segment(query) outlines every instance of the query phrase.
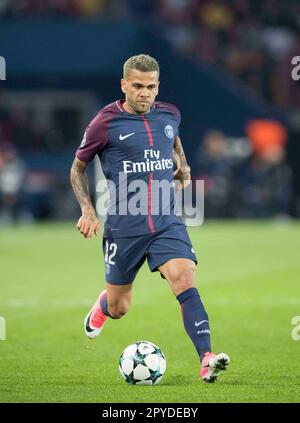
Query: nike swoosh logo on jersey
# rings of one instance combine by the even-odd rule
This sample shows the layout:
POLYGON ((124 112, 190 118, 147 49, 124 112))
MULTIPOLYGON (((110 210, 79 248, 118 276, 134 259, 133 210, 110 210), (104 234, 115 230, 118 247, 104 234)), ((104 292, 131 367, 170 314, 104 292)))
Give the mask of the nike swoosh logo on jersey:
POLYGON ((195 321, 195 326, 197 327, 203 323, 206 322, 208 322, 208 320, 203 320, 199 322, 195 321))
POLYGON ((121 141, 135 134, 136 133, 132 133, 122 136, 120 133, 119 137, 119 141, 120 139, 121 141))

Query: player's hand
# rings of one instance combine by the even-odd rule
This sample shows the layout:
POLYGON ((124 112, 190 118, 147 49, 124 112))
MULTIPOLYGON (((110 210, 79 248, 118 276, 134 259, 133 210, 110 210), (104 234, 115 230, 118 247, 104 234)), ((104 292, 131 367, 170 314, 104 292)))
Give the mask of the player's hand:
POLYGON ((177 168, 175 172, 174 173, 175 186, 175 190, 178 191, 182 189, 186 189, 190 184, 191 182, 191 178, 190 167, 188 166, 182 166, 177 164, 177 168))
POLYGON ((76 226, 80 233, 87 239, 92 239, 94 235, 98 236, 99 232, 100 223, 99 221, 94 210, 94 209, 89 208, 82 211, 82 215, 79 219, 76 226))

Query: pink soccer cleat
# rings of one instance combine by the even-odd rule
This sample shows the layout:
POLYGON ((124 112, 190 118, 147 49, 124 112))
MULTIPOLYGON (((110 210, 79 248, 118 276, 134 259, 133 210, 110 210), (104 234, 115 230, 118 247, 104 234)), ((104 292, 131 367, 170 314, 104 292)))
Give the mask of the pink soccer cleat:
POLYGON ((200 375, 203 381, 210 383, 212 383, 216 381, 220 373, 225 370, 230 362, 230 359, 228 355, 224 353, 216 354, 210 352, 206 352, 202 360, 200 372, 200 375))
POLYGON ((84 321, 84 325, 85 335, 91 339, 92 339, 98 336, 103 328, 105 322, 107 318, 107 317, 103 312, 100 305, 100 301, 103 296, 106 295, 106 290, 105 290, 100 293, 100 294, 96 302, 86 317, 84 321))

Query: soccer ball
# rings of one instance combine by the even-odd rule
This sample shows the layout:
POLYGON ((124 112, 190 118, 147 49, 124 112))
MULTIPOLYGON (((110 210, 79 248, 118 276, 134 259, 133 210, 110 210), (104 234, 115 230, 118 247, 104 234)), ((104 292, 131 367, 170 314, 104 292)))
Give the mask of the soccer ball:
POLYGON ((139 341, 126 347, 122 353, 119 360, 119 370, 121 375, 127 383, 137 385, 151 385, 158 384, 164 375, 166 368, 166 359, 159 347, 152 343, 147 341, 139 341))

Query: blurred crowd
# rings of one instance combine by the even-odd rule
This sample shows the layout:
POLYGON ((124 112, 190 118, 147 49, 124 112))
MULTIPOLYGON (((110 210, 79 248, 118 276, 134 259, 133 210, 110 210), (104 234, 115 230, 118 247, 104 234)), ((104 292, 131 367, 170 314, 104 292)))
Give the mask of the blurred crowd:
POLYGON ((277 0, 159 0, 156 3, 156 12, 165 25, 165 35, 173 44, 175 48, 205 63, 228 71, 253 91, 280 107, 295 107, 300 106, 300 89, 296 90, 291 77, 291 57, 299 55, 300 47, 300 2, 296 0, 289 0, 285 2, 277 0))
POLYGON ((19 148, 23 150, 27 148, 39 148, 43 147, 42 142, 42 134, 37 131, 34 126, 28 115, 25 111, 21 109, 15 110, 8 110, 4 107, 0 109, 0 141, 2 145, 7 144, 11 144, 17 148, 19 148))
POLYGON ((46 16, 75 18, 108 17, 124 18, 134 16, 151 24, 160 25, 161 30, 178 51, 204 63, 226 70, 255 92, 280 107, 300 107, 300 89, 296 90, 290 75, 291 71, 291 57, 298 55, 300 50, 300 0, 289 0, 285 2, 278 0, 88 0, 0 0, 0 17, 17 18, 46 16))
POLYGON ((76 212, 70 187, 69 178, 70 158, 74 153, 74 140, 78 140, 80 136, 78 132, 78 122, 75 118, 72 110, 67 114, 65 110, 60 113, 57 108, 51 115, 51 119, 42 122, 37 119, 33 109, 25 109, 21 107, 8 109, 3 104, 0 108, 0 222, 10 222, 29 221, 47 218, 65 219, 72 218, 76 212), (68 125, 71 120, 72 125, 68 125))
POLYGON ((4 106, 0 107, 0 144, 11 144, 22 153, 30 150, 48 152, 58 152, 62 151, 66 148, 72 146, 75 138, 77 140, 79 135, 77 131, 78 123, 72 111, 67 111, 57 110, 50 115, 52 119, 40 122, 35 115, 36 110, 27 108, 27 110, 21 107, 17 107, 8 109, 4 106), (69 123, 71 121, 72 128, 69 123))
MULTIPOLYGON (((77 18, 110 17, 124 17, 131 13, 131 4, 132 0, 0 0, 0 17, 7 18, 13 18, 17 19, 45 17, 54 18, 77 18)), ((135 10, 134 5, 133 6, 133 10, 135 10)))
POLYGON ((286 161, 285 146, 287 139, 287 134, 283 125, 276 121, 263 119, 250 121, 247 126, 245 137, 238 139, 227 137, 221 132, 217 130, 209 130, 200 145, 197 155, 197 175, 193 176, 198 179, 204 180, 205 210, 205 217, 225 217, 250 218, 287 217, 290 213, 292 195, 291 188, 291 170, 286 161))
POLYGON ((26 167, 23 161, 18 156, 15 149, 11 145, 2 146, 0 153, 0 222, 4 220, 6 223, 7 221, 18 222, 18 221, 22 213, 22 209, 24 204, 23 197, 24 184, 26 176, 26 167))
MULTIPOLYGON (((23 19, 35 17, 95 19, 99 17, 124 19, 131 17, 147 21, 170 41, 178 52, 215 69, 226 70, 254 92, 281 108, 297 110, 300 106, 300 90, 291 77, 291 57, 300 54, 300 0, 289 0, 285 2, 278 0, 51 0, 0 0, 0 19, 23 19)), ((286 158, 287 130, 281 123, 270 120, 255 120, 248 122, 243 138, 236 139, 224 134, 216 128, 208 131, 200 142, 192 177, 205 180, 205 215, 211 217, 265 217, 286 215, 290 213, 292 178, 291 171, 286 158)), ((66 164, 61 154, 70 147, 74 149, 73 141, 79 139, 76 116, 55 113, 50 126, 40 125, 28 110, 0 108, 0 218, 16 221, 21 217, 30 215, 34 218, 50 217, 61 218, 54 214, 53 187, 58 187, 57 204, 68 194, 71 201, 63 201, 67 208, 61 212, 63 217, 72 215, 74 202, 66 172, 62 169, 63 177, 49 168, 50 162, 46 153, 59 153, 54 159, 57 167, 58 157, 66 164), (37 161, 40 166, 49 167, 41 173, 30 164, 29 172, 27 167, 33 151, 41 153, 37 161)), ((300 214, 300 206, 296 215, 300 214)))
POLYGON ((32 222, 36 220, 49 219, 72 219, 79 213, 74 207, 74 198, 70 188, 69 176, 70 160, 66 161, 64 156, 62 159, 65 163, 66 170, 59 169, 61 166, 57 165, 58 160, 45 152, 35 157, 33 153, 28 152, 24 154, 24 150, 19 149, 13 144, 1 142, 0 136, 0 224, 27 222, 32 222), (55 163, 51 168, 51 161, 55 163))

